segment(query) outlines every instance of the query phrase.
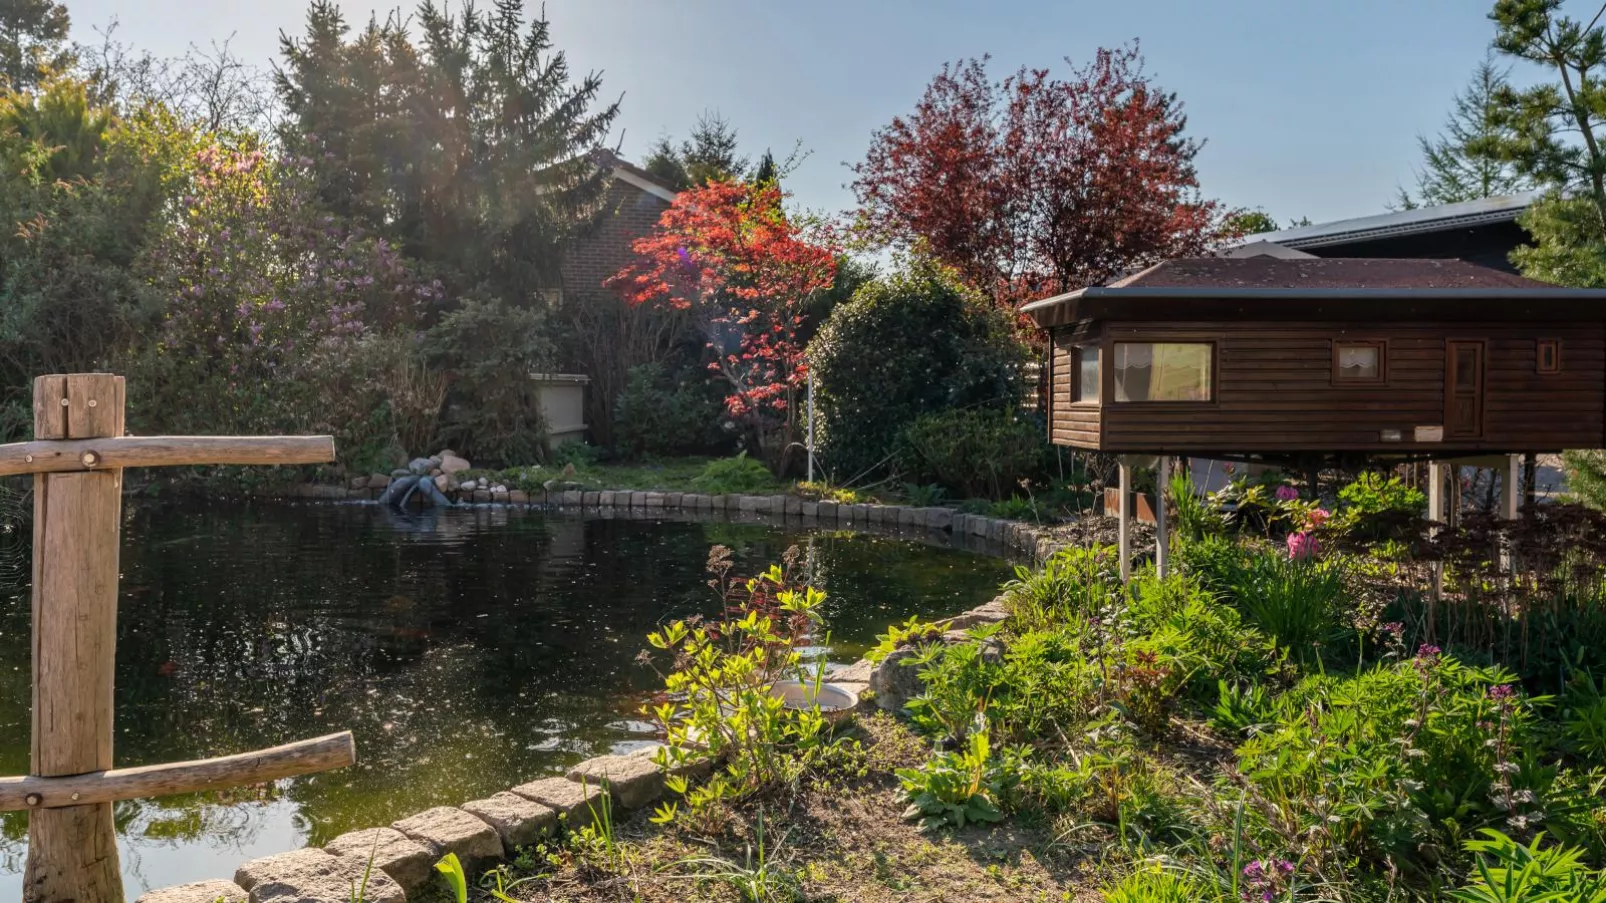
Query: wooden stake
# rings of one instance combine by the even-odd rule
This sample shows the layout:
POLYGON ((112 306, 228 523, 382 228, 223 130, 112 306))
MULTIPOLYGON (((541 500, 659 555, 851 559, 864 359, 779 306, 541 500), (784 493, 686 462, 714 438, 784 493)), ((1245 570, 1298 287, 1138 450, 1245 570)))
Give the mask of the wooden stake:
MULTIPOLYGON (((112 725, 121 488, 122 471, 116 468, 86 473, 35 475, 33 599, 33 686, 32 775, 51 777, 109 770, 112 766, 112 725)), ((30 812, 29 849, 23 891, 26 903, 113 903, 124 899, 111 804, 102 803, 30 812)), ((120 436, 123 430, 123 379, 107 373, 40 377, 35 382, 35 439, 84 439, 120 436)))
POLYGON ((348 766, 355 762, 354 739, 349 731, 252 752, 187 762, 161 764, 63 777, 0 777, 0 811, 33 810, 74 806, 84 809, 84 804, 197 792, 260 783, 348 766))

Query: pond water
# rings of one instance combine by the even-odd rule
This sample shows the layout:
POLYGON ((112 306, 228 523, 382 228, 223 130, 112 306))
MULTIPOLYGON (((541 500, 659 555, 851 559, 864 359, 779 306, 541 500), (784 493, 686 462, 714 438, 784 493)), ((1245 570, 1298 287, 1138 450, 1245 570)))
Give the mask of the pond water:
MULTIPOLYGON (((130 899, 147 888, 212 877, 229 877, 240 862, 376 825, 437 805, 461 803, 561 769, 583 757, 640 746, 653 736, 636 711, 657 677, 633 660, 653 626, 673 618, 718 611, 703 568, 711 544, 731 546, 741 573, 751 573, 797 544, 827 594, 833 661, 855 660, 891 621, 957 612, 991 598, 1009 567, 997 558, 903 540, 745 524, 612 521, 491 507, 403 518, 372 505, 133 505, 125 520, 117 658, 116 747, 119 768, 223 755, 351 729, 360 761, 353 768, 228 792, 117 804, 121 857, 130 899)), ((0 596, 0 774, 26 774, 29 748, 29 605, 25 587, 0 596)), ((8 812, 0 826, 0 900, 20 899, 26 815, 8 812)))

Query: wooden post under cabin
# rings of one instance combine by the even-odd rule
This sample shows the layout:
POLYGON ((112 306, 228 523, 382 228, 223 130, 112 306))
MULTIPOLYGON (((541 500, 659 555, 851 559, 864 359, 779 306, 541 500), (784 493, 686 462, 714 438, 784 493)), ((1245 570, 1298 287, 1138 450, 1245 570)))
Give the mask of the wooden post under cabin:
POLYGON ((1167 492, 1170 479, 1170 457, 1163 455, 1158 458, 1156 465, 1156 502, 1155 507, 1156 537, 1156 569, 1160 578, 1165 578, 1169 572, 1169 540, 1167 510, 1167 492))
MULTIPOLYGON (((113 697, 122 469, 89 472, 39 474, 34 477, 32 774, 48 778, 109 770, 113 764, 113 697)), ((29 820, 29 847, 23 893, 26 901, 77 901, 99 903, 124 900, 111 802, 33 810, 29 820)), ((83 439, 122 436, 124 424, 124 381, 108 373, 38 377, 34 387, 34 439, 83 439)))
POLYGON ((1131 466, 1123 457, 1119 463, 1118 550, 1120 561, 1120 575, 1123 583, 1130 579, 1131 538, 1131 466))
MULTIPOLYGON (((1443 525, 1446 518, 1446 465, 1439 461, 1430 461, 1429 466, 1428 491, 1428 519, 1432 525, 1443 525)), ((1442 597, 1443 581, 1443 561, 1434 561, 1431 566, 1430 603, 1435 603, 1442 597)), ((1436 611, 1430 604, 1430 615, 1427 635, 1432 636, 1434 627, 1433 618, 1436 611)), ((1437 526, 1429 526, 1430 535, 1435 535, 1439 532, 1437 526)))

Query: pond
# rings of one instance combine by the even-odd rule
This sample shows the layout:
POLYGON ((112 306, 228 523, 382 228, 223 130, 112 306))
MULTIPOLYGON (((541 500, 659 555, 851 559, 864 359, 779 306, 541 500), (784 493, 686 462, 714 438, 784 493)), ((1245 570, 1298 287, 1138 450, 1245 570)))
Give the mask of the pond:
MULTIPOLYGON (((119 768, 231 754, 348 729, 355 733, 359 762, 353 768, 236 791, 118 804, 121 857, 130 899, 147 888, 231 874, 246 859, 320 843, 348 830, 382 825, 426 808, 478 798, 608 751, 624 751, 653 739, 636 712, 657 676, 634 660, 648 631, 665 620, 718 610, 703 569, 711 545, 730 546, 742 573, 752 573, 797 544, 828 598, 832 661, 854 661, 894 620, 955 613, 989 599, 1010 569, 998 558, 899 539, 745 524, 596 519, 503 508, 476 508, 408 518, 363 505, 143 505, 133 505, 125 518, 117 660, 116 743, 119 768)), ((23 587, 0 597, 0 774, 26 774, 29 748, 29 602, 23 587)), ((20 899, 27 817, 9 812, 0 823, 0 899, 20 899)))

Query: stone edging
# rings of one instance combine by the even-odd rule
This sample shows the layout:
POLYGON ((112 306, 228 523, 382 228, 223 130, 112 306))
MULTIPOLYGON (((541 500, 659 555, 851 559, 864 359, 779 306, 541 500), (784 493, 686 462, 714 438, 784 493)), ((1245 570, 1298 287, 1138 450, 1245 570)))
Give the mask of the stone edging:
MULTIPOLYGON (((1031 523, 963 513, 950 508, 871 504, 842 504, 826 501, 809 501, 793 495, 715 495, 676 492, 613 490, 568 490, 534 493, 517 490, 478 490, 447 493, 456 501, 476 506, 570 510, 623 511, 650 516, 666 512, 698 512, 739 518, 796 520, 799 525, 857 529, 883 527, 943 532, 957 537, 970 536, 999 545, 1041 563, 1060 546, 1052 531, 1031 523)), ((318 484, 292 486, 284 497, 336 501, 367 501, 377 498, 382 488, 350 488, 318 484)))
MULTIPOLYGON (((581 761, 562 776, 541 778, 457 807, 439 806, 380 828, 363 829, 338 836, 323 848, 311 847, 244 862, 231 881, 217 879, 151 890, 135 903, 249 903, 278 899, 348 901, 353 887, 366 879, 370 903, 401 903, 429 886, 435 875, 434 862, 454 852, 472 876, 557 831, 561 816, 571 830, 590 824, 599 798, 606 792, 612 806, 625 811, 646 808, 664 796, 665 772, 652 758, 661 743, 627 753, 604 755, 581 761)), ((1043 560, 1062 548, 1051 532, 1035 525, 959 513, 951 509, 807 502, 794 496, 713 496, 684 493, 604 491, 565 491, 538 502, 475 498, 474 503, 545 508, 585 508, 728 513, 798 519, 805 523, 859 527, 870 525, 903 526, 981 537, 1043 560)), ((828 680, 858 695, 863 710, 872 692, 878 707, 895 711, 910 692, 908 669, 896 666, 902 655, 896 651, 878 665, 867 659, 829 671, 828 680)), ((969 627, 1000 622, 1009 616, 1003 596, 941 622, 948 640, 958 640, 969 627)), ((294 497, 333 499, 335 494, 297 492, 294 497)), ((342 489, 311 485, 302 489, 342 489)))

